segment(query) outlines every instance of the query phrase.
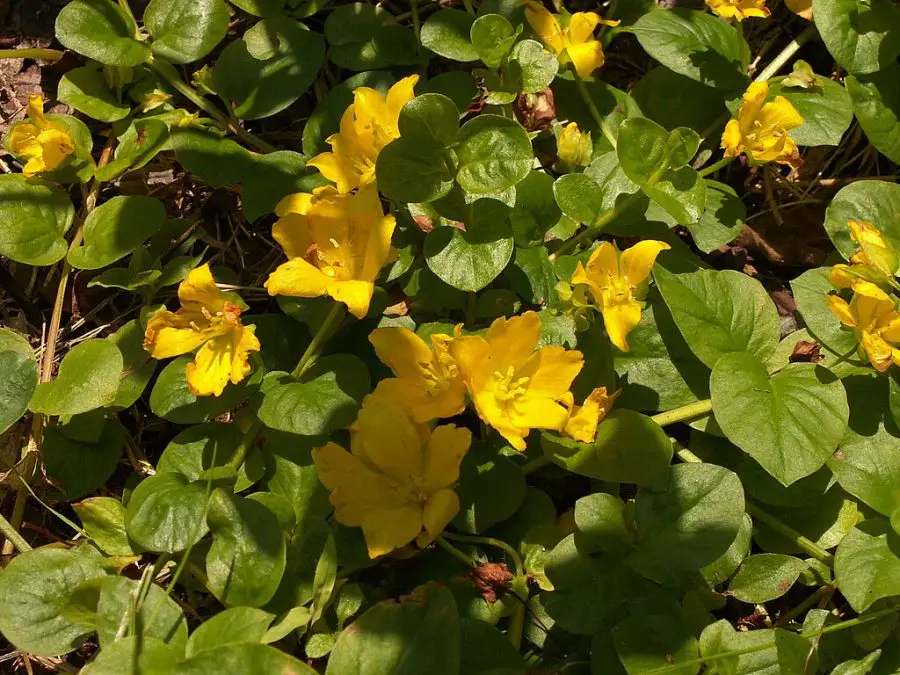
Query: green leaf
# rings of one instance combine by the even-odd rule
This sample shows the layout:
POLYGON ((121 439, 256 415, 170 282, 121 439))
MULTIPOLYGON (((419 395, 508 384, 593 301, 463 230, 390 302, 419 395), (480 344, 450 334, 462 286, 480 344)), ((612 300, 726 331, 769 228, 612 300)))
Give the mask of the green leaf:
POLYGON ((836 290, 829 280, 830 267, 808 270, 791 282, 791 288, 800 314, 813 337, 826 347, 842 356, 854 349, 857 343, 851 331, 843 329, 841 323, 828 306, 826 299, 828 294, 836 290))
POLYGON ((135 552, 128 539, 125 527, 125 508, 119 500, 111 497, 92 497, 71 506, 81 521, 83 528, 94 543, 105 553, 112 556, 132 556, 135 552))
POLYGON ((376 161, 376 173, 379 189, 388 198, 397 201, 411 203, 424 203, 431 202, 446 195, 453 187, 453 166, 449 162, 447 153, 443 148, 419 147, 403 138, 399 138, 390 143, 380 152, 376 161))
POLYGON ((900 9, 889 0, 813 0, 813 11, 818 32, 830 53, 840 65, 852 74, 864 74, 876 72, 890 65, 900 54, 900 9))
MULTIPOLYGON (((207 472, 216 467, 227 466, 244 436, 243 432, 234 424, 212 422, 193 426, 176 435, 165 448, 157 463, 156 472, 178 472, 190 481, 200 480, 207 472)), ((252 451, 237 472, 237 478, 234 488, 236 492, 244 490, 257 481, 263 470, 261 458, 252 451)))
POLYGON ((515 42, 518 33, 508 19, 498 14, 486 14, 476 18, 470 29, 470 40, 481 61, 489 68, 498 68, 509 52, 515 42))
POLYGON ((783 96, 791 103, 804 120, 800 127, 790 130, 789 134, 800 146, 838 145, 853 120, 853 105, 848 91, 837 82, 822 76, 816 76, 816 87, 808 88, 785 86, 783 77, 770 80, 770 99, 776 96, 783 96))
POLYGON ((705 209, 697 222, 688 226, 695 243, 702 252, 709 253, 728 243, 732 242, 740 233, 743 228, 746 215, 746 208, 734 189, 727 185, 710 180, 704 180, 706 187, 706 205, 705 209))
POLYGON ((574 518, 577 529, 575 537, 578 548, 593 551, 627 552, 635 536, 628 528, 624 513, 625 505, 618 497, 603 493, 595 493, 580 498, 575 502, 574 518))
MULTIPOLYGON (((155 583, 151 583, 142 598, 139 608, 134 617, 138 632, 143 638, 153 638, 171 645, 183 654, 188 638, 187 621, 181 608, 176 601, 155 583)), ((101 647, 110 647, 116 640, 120 626, 128 624, 141 581, 122 577, 112 577, 103 579, 97 611, 96 626, 101 647)))
POLYGON ((450 71, 433 77, 424 82, 421 89, 423 93, 440 93, 453 100, 461 117, 468 112, 469 106, 479 93, 475 78, 470 72, 460 71, 450 71))
POLYGON ((506 635, 496 628, 483 621, 463 617, 460 622, 461 659, 459 672, 475 675, 513 675, 525 673, 524 661, 506 635))
POLYGON ((325 22, 325 36, 330 46, 328 53, 329 59, 341 68, 359 71, 383 68, 396 65, 410 65, 421 63, 414 33, 408 27, 397 24, 391 14, 381 7, 362 3, 352 3, 337 7, 331 12, 325 22))
POLYGON ((135 39, 136 28, 132 20, 114 3, 109 0, 73 0, 61 10, 56 19, 55 28, 56 38, 66 47, 86 57, 107 65, 116 66, 136 66, 145 62, 150 56, 150 48, 147 43, 135 39))
POLYGON ((468 193, 481 194, 506 190, 524 179, 530 171, 533 161, 531 142, 525 129, 515 121, 497 115, 482 114, 463 125, 459 132, 457 149, 458 161, 457 182, 468 193))
POLYGON ((84 581, 104 576, 103 557, 94 549, 85 545, 72 549, 47 546, 22 553, 11 560, 0 576, 0 604, 5 609, 0 614, 0 631, 16 648, 33 655, 49 657, 67 653, 79 647, 87 636, 94 631, 93 626, 74 623, 63 617, 61 613, 74 589, 84 581))
POLYGON ((286 566, 286 546, 284 534, 275 514, 260 502, 231 494, 217 487, 211 495, 207 519, 212 536, 212 543, 206 557, 206 572, 209 590, 226 606, 262 606, 271 599, 279 585, 286 566))
POLYGON ((895 216, 900 208, 900 185, 874 180, 863 180, 846 185, 835 196, 827 208, 824 226, 836 248, 846 260, 859 250, 859 245, 851 239, 848 220, 864 220, 873 223, 895 249, 900 249, 900 223, 895 216))
POLYGON ((75 267, 81 269, 100 269, 126 256, 159 230, 163 225, 165 218, 165 207, 158 199, 142 196, 116 196, 94 210, 88 215, 84 225, 84 245, 70 250, 68 260, 75 267))
POLYGON ((452 144, 456 137, 458 129, 458 109, 451 99, 440 94, 429 93, 420 95, 407 102, 400 111, 398 125, 401 136, 406 142, 418 148, 444 148, 452 144))
POLYGON ((38 385, 29 404, 31 411, 53 416, 78 414, 108 405, 115 400, 123 365, 122 353, 110 340, 93 339, 79 343, 66 354, 60 366, 56 379, 38 385))
POLYGON ((709 584, 714 586, 725 582, 734 572, 750 552, 753 523, 750 517, 745 514, 736 537, 729 547, 719 558, 702 568, 700 572, 709 584))
POLYGON ((852 530, 842 541, 836 550, 834 570, 838 588, 856 612, 863 612, 879 600, 900 595, 900 556, 898 556, 898 535, 889 526, 886 520, 877 519, 864 522, 852 530))
MULTIPOLYGON (((782 508, 778 510, 779 519, 784 523, 822 548, 833 548, 848 534, 860 516, 857 502, 851 499, 840 489, 834 488, 798 507, 782 508)), ((780 534, 764 523, 756 522, 754 529, 754 541, 759 548, 771 553, 805 554, 804 550, 792 539, 780 534)))
POLYGON ((776 308, 763 287, 758 281, 736 271, 700 270, 688 273, 674 274, 659 264, 654 269, 654 278, 679 330, 696 356, 710 368, 714 367, 721 357, 732 352, 746 352, 765 360, 775 351, 780 337, 780 322, 776 308))
MULTIPOLYGON (((506 269, 504 276, 515 290, 526 302, 536 305, 555 305, 557 298, 555 287, 557 280, 547 249, 542 244, 529 248, 516 248, 513 265, 506 269)), ((511 315, 518 312, 505 312, 504 315, 511 315)))
POLYGON ((216 62, 213 72, 213 81, 217 92, 233 102, 235 115, 240 118, 253 120, 271 116, 287 108, 310 87, 324 64, 325 56, 325 45, 321 34, 308 30, 300 23, 284 17, 277 20, 263 20, 251 27, 242 38, 231 43, 223 50, 216 62))
POLYGON ((574 473, 609 482, 632 483, 654 489, 663 489, 668 481, 669 467, 673 451, 671 443, 663 430, 649 418, 634 411, 615 408, 598 427, 595 442, 587 444, 546 432, 542 433, 542 446, 544 454, 548 456, 558 465, 574 473))
POLYGON ((135 489, 127 505, 125 523, 128 536, 141 547, 150 551, 170 553, 177 553, 196 543, 208 531, 205 519, 207 499, 206 482, 190 482, 179 473, 158 473, 143 480, 135 489))
POLYGON ((430 16, 422 26, 421 33, 422 45, 439 55, 454 61, 465 62, 477 61, 480 55, 470 40, 470 34, 473 24, 473 18, 465 11, 454 9, 442 9, 430 16))
POLYGON ((154 54, 163 58, 172 63, 182 64, 199 60, 211 52, 225 36, 228 29, 229 19, 228 9, 223 0, 151 0, 143 16, 144 25, 152 37, 151 48, 154 54))
POLYGON ((807 639, 795 633, 780 629, 760 629, 743 632, 736 631, 727 620, 723 619, 706 627, 700 637, 701 656, 709 658, 708 675, 804 675, 809 669, 809 655, 815 651, 815 646, 807 639))
POLYGON ((127 117, 131 109, 127 103, 120 102, 108 85, 101 69, 89 66, 83 66, 69 71, 61 78, 58 86, 57 97, 59 101, 96 120, 111 123, 127 117))
POLYGON ((58 428, 46 428, 42 447, 47 475, 58 484, 67 500, 75 500, 90 494, 103 486, 113 473, 121 457, 125 438, 119 427, 110 422, 103 425, 102 435, 96 443, 82 442, 67 438, 58 428))
POLYGON ((322 358, 297 382, 285 374, 271 373, 267 376, 258 413, 260 419, 268 428, 304 436, 319 436, 347 426, 355 419, 360 400, 371 390, 367 368, 359 358, 351 355, 341 354, 322 358))
POLYGON ((554 198, 563 213, 579 223, 592 223, 604 209, 604 193, 600 185, 591 177, 586 174, 565 174, 554 182, 553 187, 554 198))
POLYGON ((847 90, 852 99, 854 113, 870 142, 886 157, 895 163, 900 162, 900 85, 900 65, 894 64, 890 65, 883 70, 865 77, 847 76, 846 81, 847 90))
POLYGON ((312 448, 317 444, 314 439, 268 430, 265 433, 265 453, 267 469, 264 479, 264 488, 283 497, 293 506, 298 522, 304 522, 307 518, 327 516, 332 510, 328 497, 328 492, 320 482, 311 455, 312 448))
MULTIPOLYGON (((554 79, 552 86, 557 118, 576 122, 581 130, 592 132, 595 154, 609 151, 614 149, 599 128, 578 84, 570 72, 562 72, 554 79)), ((630 95, 606 83, 596 80, 582 82, 595 108, 612 134, 616 134, 619 126, 626 118, 642 117, 642 112, 630 95)))
POLYGON ((684 8, 666 9, 658 8, 643 15, 634 25, 632 29, 642 47, 655 59, 677 73, 726 92, 734 92, 745 89, 746 79, 742 69, 749 59, 749 51, 746 43, 735 29, 712 14, 684 8))
POLYGON ((556 56, 546 52, 541 44, 534 40, 524 40, 515 44, 503 69, 505 77, 504 90, 508 90, 514 93, 537 93, 547 88, 553 81, 559 69, 559 63, 556 56))
MULTIPOLYGON (((828 461, 828 467, 842 488, 876 511, 890 518, 900 504, 900 455, 897 451, 897 438, 882 428, 872 435, 849 434, 842 441, 839 449, 828 461)), ((875 404, 875 401, 866 401, 867 404, 875 404)))
MULTIPOLYGON (((169 126, 164 122, 157 119, 139 119, 133 121, 126 131, 119 137, 114 159, 105 166, 96 170, 95 175, 98 180, 109 181, 126 171, 141 168, 151 161, 164 148, 169 136, 169 126)), ((131 199, 151 199, 147 197, 131 197, 131 199)))
POLYGON ((124 409, 132 406, 142 394, 147 384, 155 371, 157 362, 151 358, 143 347, 144 332, 140 324, 136 319, 126 323, 108 339, 118 347, 123 357, 123 369, 113 406, 124 409))
POLYGON ((640 109, 645 112, 648 118, 668 129, 687 126, 700 134, 727 112, 722 93, 717 90, 671 70, 664 66, 657 66, 638 81, 631 93, 640 109))
POLYGON ((784 485, 788 485, 816 471, 828 460, 846 431, 849 412, 845 390, 838 379, 825 368, 803 363, 790 364, 770 378, 763 363, 751 354, 736 353, 725 356, 715 365, 710 382, 711 397, 716 420, 728 439, 756 460, 767 471, 784 485))
POLYGON ((228 0, 234 5, 254 16, 263 17, 273 16, 282 14, 284 9, 286 0, 228 0))
POLYGON ((728 593, 741 601, 756 604, 770 601, 787 593, 808 565, 805 561, 789 555, 764 553, 750 556, 745 559, 737 573, 729 583, 728 593))
POLYGON ((177 649, 156 639, 136 637, 129 635, 103 648, 81 672, 84 675, 170 675, 182 656, 177 649))
POLYGON ((244 643, 227 645, 217 649, 204 651, 185 661, 180 662, 170 671, 170 675, 208 675, 216 673, 232 673, 244 675, 272 675, 276 672, 280 675, 316 675, 316 671, 300 661, 276 648, 265 645, 244 643))
POLYGON ((11 330, 0 327, 0 372, 4 372, 4 377, 0 384, 0 434, 6 431, 27 411, 29 401, 38 383, 38 367, 33 350, 27 340, 11 330))
POLYGON ((524 248, 542 247, 546 233, 560 221, 561 212, 554 198, 554 179, 549 175, 541 171, 533 170, 517 186, 513 210, 509 216, 517 246, 524 248))
POLYGON ((187 642, 186 655, 189 658, 203 652, 215 650, 234 644, 249 643, 262 643, 268 629, 274 618, 270 613, 254 607, 232 607, 212 616, 194 630, 187 642))
MULTIPOLYGON (((314 591, 315 570, 331 535, 331 530, 325 521, 312 516, 295 532, 288 543, 285 570, 281 578, 281 582, 273 597, 266 606, 266 610, 279 615, 286 613, 293 608, 307 604, 313 599, 314 591)), ((363 555, 367 558, 365 551, 363 555)))
POLYGON ((27 178, 20 174, 4 174, 0 179, 0 254, 18 262, 36 266, 53 264, 64 257, 69 246, 63 236, 74 221, 74 209, 67 194, 49 183, 37 178, 27 178))
POLYGON ((460 629, 456 604, 449 590, 435 583, 418 588, 402 604, 391 600, 376 604, 340 634, 327 664, 326 675, 418 675, 431 672, 452 675, 460 674, 460 629))
MULTIPOLYGON (((616 651, 628 675, 637 675, 655 669, 678 664, 683 661, 690 661, 697 658, 699 651, 697 639, 690 633, 689 627, 682 622, 673 621, 671 616, 652 614, 633 615, 619 624, 611 631, 616 651)), ((685 675, 698 672, 699 667, 686 666, 684 669, 673 671, 685 675)))
POLYGON ((512 257, 514 242, 508 220, 509 209, 496 200, 480 199, 471 205, 472 216, 465 225, 465 231, 452 226, 437 227, 425 237, 424 253, 428 267, 444 282, 459 290, 475 292, 485 288, 504 270, 512 257))
POLYGON ((682 573, 695 571, 713 562, 727 551, 740 530, 744 514, 744 500, 743 489, 737 475, 722 467, 709 464, 681 464, 672 467, 669 483, 664 492, 655 492, 642 488, 637 495, 634 517, 637 535, 635 548, 628 558, 632 567, 646 578, 661 581, 672 580, 682 573))
POLYGON ((453 522, 459 529, 474 534, 479 534, 491 527, 512 517, 521 505, 525 495, 525 480, 518 466, 509 458, 498 456, 495 449, 481 444, 475 444, 468 451, 461 463, 458 493, 460 501, 460 510, 453 522))

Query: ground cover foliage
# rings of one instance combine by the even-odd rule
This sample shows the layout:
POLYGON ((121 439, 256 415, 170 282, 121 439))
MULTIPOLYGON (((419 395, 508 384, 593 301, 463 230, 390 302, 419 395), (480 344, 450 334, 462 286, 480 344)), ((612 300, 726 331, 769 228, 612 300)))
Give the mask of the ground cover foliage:
POLYGON ((2 672, 386 675, 900 673, 900 312, 896 308, 900 246, 900 6, 888 0, 709 0, 701 2, 484 0, 368 4, 326 0, 75 0, 53 8, 54 35, 0 51, 42 73, 4 132, 0 182, 0 487, 2 672))

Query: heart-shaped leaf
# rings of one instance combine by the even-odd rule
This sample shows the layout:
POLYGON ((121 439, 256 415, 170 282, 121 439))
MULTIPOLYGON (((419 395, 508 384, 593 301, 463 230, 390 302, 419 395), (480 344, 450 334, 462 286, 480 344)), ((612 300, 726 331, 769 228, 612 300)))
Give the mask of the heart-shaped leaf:
POLYGON ((150 56, 150 48, 147 43, 136 39, 136 27, 133 20, 118 6, 110 0, 73 0, 61 10, 56 19, 55 28, 56 38, 66 47, 84 56, 104 64, 114 66, 136 66, 145 62, 150 56))
POLYGON ((126 256, 160 229, 165 221, 165 207, 158 199, 142 196, 116 196, 91 212, 84 224, 84 245, 73 249, 69 252, 68 259, 73 266, 80 269, 97 269, 110 264, 126 256))
POLYGON ((39 384, 32 397, 29 406, 32 411, 48 415, 75 415, 111 404, 115 399, 123 366, 122 354, 115 344, 107 340, 93 339, 79 343, 68 352, 60 365, 56 380, 39 384))
POLYGON ((63 236, 74 220, 74 207, 66 194, 51 184, 36 178, 27 178, 20 174, 3 174, 0 178, 0 254, 16 261, 31 265, 49 265, 63 258, 69 246, 63 236))

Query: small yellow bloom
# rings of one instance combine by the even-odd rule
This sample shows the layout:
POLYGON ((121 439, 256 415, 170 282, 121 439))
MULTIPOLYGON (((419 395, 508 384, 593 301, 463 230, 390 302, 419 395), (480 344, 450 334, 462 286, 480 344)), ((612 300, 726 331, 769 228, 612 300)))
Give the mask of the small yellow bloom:
POLYGON ((766 103, 769 91, 768 82, 753 82, 743 96, 743 103, 738 113, 738 117, 729 121, 723 134, 721 147, 725 149, 725 156, 736 156, 745 152, 751 160, 757 163, 776 162, 796 167, 802 163, 797 144, 788 134, 788 130, 801 126, 804 122, 802 117, 788 100, 782 96, 776 96, 773 101, 766 103))
POLYGON ((569 418, 563 431, 564 435, 583 443, 593 443, 596 437, 597 427, 607 415, 611 409, 614 402, 622 391, 617 391, 610 396, 604 386, 592 391, 581 406, 570 404, 569 418))
POLYGON ((343 525, 362 528, 370 557, 374 558, 401 547, 415 539, 421 547, 435 538, 459 511, 459 499, 452 487, 459 477, 459 466, 471 443, 471 433, 466 429, 450 425, 439 426, 431 432, 428 426, 414 424, 397 405, 381 396, 371 395, 364 400, 358 419, 351 428, 351 453, 332 442, 311 452, 321 483, 331 491, 330 500, 334 506, 336 519, 343 525))
POLYGON ((465 408, 466 390, 462 375, 455 360, 449 355, 449 345, 453 338, 445 334, 435 334, 431 336, 432 349, 412 331, 401 327, 377 328, 368 336, 379 358, 392 369, 395 377, 382 380, 377 386, 375 394, 389 398, 406 411, 415 422, 423 423, 433 419, 451 417, 462 412, 465 408))
POLYGON ((521 452, 526 446, 525 437, 533 427, 563 431, 570 417, 566 403, 571 401, 570 386, 584 364, 581 352, 556 346, 537 347, 540 334, 541 320, 534 311, 510 318, 499 318, 492 323, 485 336, 464 336, 454 338, 450 345, 450 353, 463 372, 467 388, 481 419, 499 431, 512 446, 521 452))
POLYGON ((236 384, 246 377, 251 369, 248 359, 249 353, 261 349, 253 325, 243 326, 239 318, 244 309, 243 303, 237 295, 220 291, 216 286, 208 265, 204 264, 190 272, 185 280, 179 285, 178 294, 181 308, 173 313, 161 307, 148 319, 143 348, 155 358, 162 359, 181 355, 197 350, 194 361, 187 366, 186 377, 191 392, 197 396, 220 395, 229 380, 236 384))
POLYGON ((850 303, 835 295, 828 295, 827 299, 830 309, 845 326, 852 328, 861 349, 865 353, 873 367, 880 372, 888 371, 892 363, 900 365, 900 351, 897 347, 900 342, 900 312, 896 311, 894 300, 876 285, 870 282, 857 280, 853 285, 854 295, 850 303))
POLYGON ((850 220, 848 224, 852 239, 860 245, 860 250, 850 257, 851 265, 839 264, 834 266, 830 275, 831 282, 838 288, 850 288, 856 280, 861 279, 880 284, 889 283, 894 277, 900 264, 900 259, 890 243, 886 240, 880 231, 870 222, 850 220))
POLYGON ((570 15, 553 15, 537 0, 525 0, 525 18, 546 49, 557 56, 561 64, 572 63, 578 75, 583 78, 588 76, 605 63, 605 57, 601 43, 593 38, 593 32, 598 24, 617 26, 619 21, 602 20, 595 12, 578 12, 570 15), (559 19, 564 19, 568 16, 568 23, 564 28, 559 19))
POLYGON ((714 13, 723 18, 728 19, 734 18, 738 21, 751 17, 767 18, 771 14, 770 10, 766 7, 765 0, 706 0, 706 3, 714 13))
POLYGON ((155 89, 144 95, 141 104, 141 110, 145 113, 158 107, 166 103, 171 100, 172 95, 160 89, 155 89))
POLYGON ((374 289, 374 281, 391 254, 391 239, 395 226, 393 215, 384 215, 375 185, 371 185, 353 194, 342 194, 332 187, 317 188, 312 194, 298 193, 285 197, 275 209, 279 219, 273 227, 273 236, 290 258, 271 274, 265 284, 269 294, 312 298, 326 295, 345 304, 358 319, 366 316, 374 289))
POLYGON ((371 184, 375 179, 375 166, 378 155, 384 146, 399 137, 398 120, 400 111, 405 104, 414 97, 414 87, 419 79, 415 74, 399 81, 391 87, 386 97, 376 90, 368 87, 361 87, 354 90, 354 101, 344 112, 341 119, 339 132, 326 139, 333 151, 319 154, 307 163, 316 167, 325 177, 335 183, 339 192, 346 193, 356 188, 371 184))
POLYGON ((586 166, 590 163, 593 152, 593 146, 590 132, 581 132, 577 124, 573 122, 565 126, 557 138, 557 156, 564 167, 570 171, 577 167, 586 166))
POLYGON ((64 127, 45 118, 43 111, 44 101, 39 94, 30 97, 26 110, 30 121, 17 124, 10 133, 9 146, 14 155, 28 159, 22 171, 27 176, 54 170, 75 150, 74 142, 64 127))
POLYGON ((602 242, 593 252, 586 267, 579 262, 572 279, 573 284, 586 284, 592 294, 598 310, 602 313, 607 332, 613 344, 624 353, 629 350, 627 336, 640 321, 642 308, 648 285, 648 277, 659 253, 670 248, 669 244, 653 240, 644 240, 620 254, 612 242, 602 242))

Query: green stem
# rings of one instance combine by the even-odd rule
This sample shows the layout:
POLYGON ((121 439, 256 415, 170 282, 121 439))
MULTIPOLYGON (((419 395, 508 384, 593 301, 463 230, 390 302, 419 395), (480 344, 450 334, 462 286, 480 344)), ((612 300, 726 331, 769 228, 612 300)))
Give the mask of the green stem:
POLYGON ((138 24, 127 0, 118 0, 118 3, 123 12, 126 16, 132 27, 133 34, 135 38, 139 38, 138 24))
POLYGON ((33 549, 28 543, 2 514, 0 514, 0 533, 21 553, 31 550, 33 549))
POLYGON ((686 421, 705 416, 712 412, 712 404, 710 399, 702 400, 665 412, 653 416, 650 418, 660 426, 666 426, 678 422, 686 421))
POLYGON ((731 117, 730 113, 726 112, 714 121, 700 134, 701 138, 701 142, 705 140, 715 132, 719 127, 728 122, 731 117))
POLYGON ((198 91, 181 79, 173 65, 156 58, 145 64, 150 70, 226 129, 232 132, 241 139, 258 150, 266 153, 276 151, 275 147, 232 122, 227 115, 222 112, 201 95, 198 91))
POLYGON ((788 625, 791 621, 805 613, 820 602, 824 598, 834 592, 833 588, 829 586, 822 586, 795 607, 780 617, 776 623, 776 627, 783 627, 788 625))
POLYGON ((626 207, 627 200, 622 200, 613 208, 601 213, 597 217, 587 228, 577 235, 566 241, 548 257, 552 263, 558 256, 566 254, 583 244, 594 239, 604 227, 614 220, 626 207))
POLYGON ((471 0, 463 0, 463 3, 466 9, 466 10, 470 15, 475 16, 475 11, 473 6, 471 0))
POLYGON ((808 27, 795 38, 768 64, 766 68, 762 71, 754 78, 754 82, 761 82, 766 81, 776 74, 795 53, 810 39, 818 32, 814 23, 810 23, 808 27))
POLYGON ((518 553, 512 546, 501 540, 489 537, 464 535, 446 532, 442 535, 451 540, 472 544, 479 544, 493 546, 501 549, 512 559, 515 567, 517 576, 525 576, 524 566, 518 553))
POLYGON ((595 103, 589 93, 583 80, 577 71, 573 70, 573 75, 580 93, 586 104, 594 120, 598 125, 602 132, 614 149, 617 147, 617 142, 616 137, 608 126, 599 112, 595 103))
POLYGON ((64 55, 63 51, 51 49, 30 48, 32 49, 0 49, 0 59, 13 59, 17 58, 28 59, 39 59, 52 62, 60 60, 64 55))
POLYGON ((827 566, 832 567, 834 563, 833 555, 800 533, 763 510, 753 502, 746 501, 746 511, 751 517, 765 524, 783 536, 790 540, 801 549, 827 566))
POLYGON ((325 342, 330 336, 331 331, 334 324, 343 318, 343 304, 335 302, 332 308, 312 339, 292 373, 292 377, 296 379, 300 378, 303 374, 312 364, 315 360, 325 342))
POLYGON ((479 563, 473 558, 469 556, 451 544, 442 536, 438 535, 435 539, 435 541, 440 547, 444 549, 459 561, 468 566, 473 568, 478 567, 479 563))
POLYGON ((730 165, 736 157, 734 156, 726 156, 715 163, 699 171, 699 176, 704 177, 713 173, 714 173, 720 169, 730 165))
POLYGON ((256 419, 245 434, 228 463, 236 472, 239 469, 245 460, 247 455, 258 437, 264 428, 263 424, 260 420, 256 419))
POLYGON ((523 475, 528 475, 540 469, 553 464, 553 462, 551 458, 547 456, 542 456, 531 461, 521 466, 520 469, 523 475))

